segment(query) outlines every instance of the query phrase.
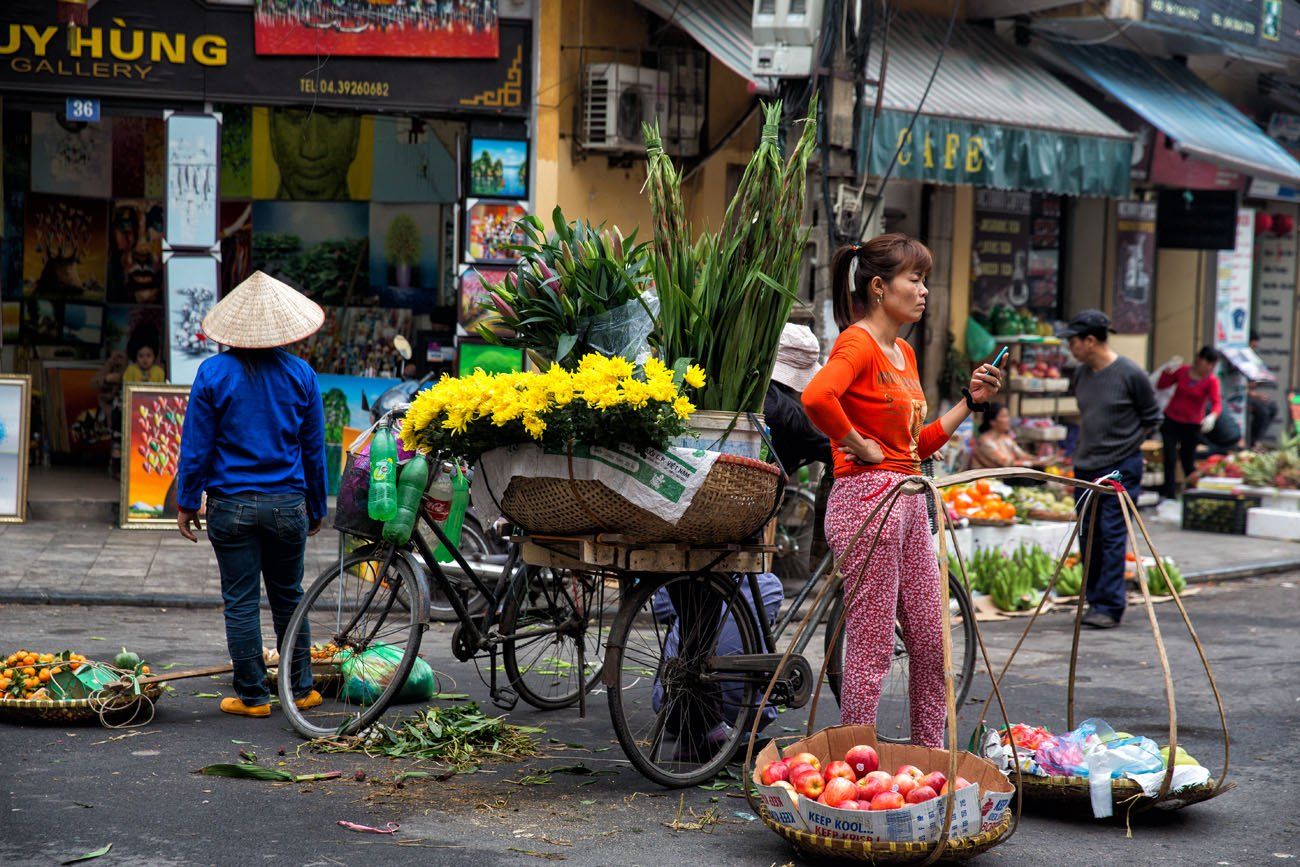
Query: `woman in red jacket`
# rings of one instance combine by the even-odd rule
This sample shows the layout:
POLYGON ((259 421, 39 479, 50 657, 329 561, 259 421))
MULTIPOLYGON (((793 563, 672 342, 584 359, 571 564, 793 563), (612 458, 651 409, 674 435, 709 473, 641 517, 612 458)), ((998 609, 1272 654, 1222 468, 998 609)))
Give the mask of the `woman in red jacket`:
POLYGON ((1160 492, 1162 497, 1173 499, 1176 491, 1176 462, 1181 462, 1184 477, 1190 477, 1195 469, 1196 452, 1202 432, 1211 430, 1221 411, 1221 393, 1219 380, 1214 372, 1221 354, 1209 345, 1201 348, 1191 366, 1181 363, 1181 359, 1172 359, 1158 378, 1157 389, 1177 387, 1165 410, 1165 419, 1161 428, 1163 443, 1164 469, 1164 483, 1160 492), (1206 413, 1207 402, 1211 411, 1206 413))
POLYGON ((890 666, 897 617, 909 655, 911 732, 913 743, 940 748, 946 719, 939 570, 923 497, 905 496, 888 513, 878 516, 851 551, 848 545, 877 503, 902 479, 920 474, 920 461, 936 452, 977 405, 997 395, 1001 374, 993 365, 980 365, 969 382, 971 397, 926 426, 927 407, 913 351, 899 336, 900 330, 921 320, 929 292, 924 282, 932 266, 932 254, 921 242, 895 232, 839 249, 832 264, 834 313, 841 331, 827 363, 803 391, 803 403, 810 418, 833 441, 835 479, 826 514, 826 535, 846 577, 845 595, 848 605, 841 715, 846 724, 875 724, 882 681, 890 666), (869 563, 865 555, 878 530, 882 537, 869 563))

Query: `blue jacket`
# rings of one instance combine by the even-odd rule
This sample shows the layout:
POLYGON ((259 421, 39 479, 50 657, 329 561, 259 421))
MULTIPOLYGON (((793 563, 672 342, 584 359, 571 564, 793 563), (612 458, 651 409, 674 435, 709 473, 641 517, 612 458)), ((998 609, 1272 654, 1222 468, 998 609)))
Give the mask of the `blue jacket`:
POLYGON ((305 361, 282 350, 274 350, 251 378, 236 353, 225 352, 202 361, 195 377, 184 422, 177 478, 178 504, 181 509, 198 510, 203 492, 218 496, 245 493, 279 494, 300 493, 304 495, 310 520, 322 520, 327 512, 323 406, 315 373, 305 361))

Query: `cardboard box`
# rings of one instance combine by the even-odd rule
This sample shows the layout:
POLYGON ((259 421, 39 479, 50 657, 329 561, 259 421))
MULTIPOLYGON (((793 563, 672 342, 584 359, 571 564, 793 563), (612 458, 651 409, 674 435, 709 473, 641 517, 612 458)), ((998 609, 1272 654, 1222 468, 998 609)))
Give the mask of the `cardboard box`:
MULTIPOLYGON (((779 823, 824 837, 869 842, 932 842, 940 837, 949 801, 947 796, 889 811, 856 811, 827 807, 807 798, 794 796, 784 787, 762 785, 761 769, 778 758, 806 751, 816 755, 824 765, 843 757, 852 746, 865 743, 878 751, 882 770, 890 771, 909 763, 923 770, 949 772, 949 751, 879 742, 872 726, 838 726, 825 729, 780 750, 771 742, 756 757, 753 781, 771 818, 779 823)), ((957 773, 973 784, 956 793, 954 814, 948 837, 952 838, 971 836, 1002 821, 1015 791, 1011 781, 989 762, 963 751, 958 755, 957 773)))

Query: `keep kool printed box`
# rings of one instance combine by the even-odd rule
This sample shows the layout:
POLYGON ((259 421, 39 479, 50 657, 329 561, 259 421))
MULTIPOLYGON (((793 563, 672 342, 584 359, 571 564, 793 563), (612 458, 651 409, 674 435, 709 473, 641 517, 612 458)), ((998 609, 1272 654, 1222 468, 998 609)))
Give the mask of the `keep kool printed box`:
MULTIPOLYGON (((864 744, 875 749, 880 757, 880 769, 892 773, 903 765, 912 764, 927 772, 949 772, 949 750, 878 742, 872 726, 838 726, 824 729, 781 750, 771 742, 757 755, 752 779, 769 816, 778 823, 826 837, 850 840, 889 842, 934 842, 941 834, 948 800, 946 796, 888 811, 845 810, 818 804, 813 799, 794 795, 783 787, 762 785, 762 768, 782 757, 808 751, 819 758, 823 767, 835 760, 842 760, 851 747, 864 744)), ((971 836, 1002 822, 1015 790, 1011 782, 992 763, 966 752, 958 753, 957 774, 973 784, 956 793, 954 817, 947 836, 951 838, 971 836)))

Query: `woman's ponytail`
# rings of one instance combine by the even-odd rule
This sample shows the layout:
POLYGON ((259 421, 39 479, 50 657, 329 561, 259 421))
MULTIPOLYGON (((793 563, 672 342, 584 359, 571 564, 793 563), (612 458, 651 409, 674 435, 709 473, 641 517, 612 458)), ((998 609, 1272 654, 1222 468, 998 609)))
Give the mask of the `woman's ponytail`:
POLYGON ((842 331, 849 327, 855 320, 854 311, 854 288, 851 284, 851 274, 853 263, 859 249, 857 245, 846 245, 840 247, 835 254, 832 263, 832 290, 833 314, 837 327, 842 331))

